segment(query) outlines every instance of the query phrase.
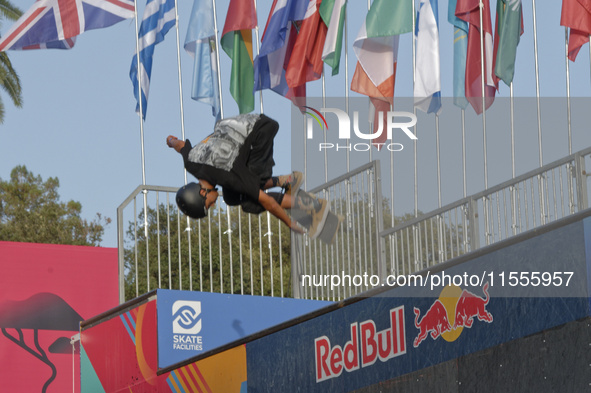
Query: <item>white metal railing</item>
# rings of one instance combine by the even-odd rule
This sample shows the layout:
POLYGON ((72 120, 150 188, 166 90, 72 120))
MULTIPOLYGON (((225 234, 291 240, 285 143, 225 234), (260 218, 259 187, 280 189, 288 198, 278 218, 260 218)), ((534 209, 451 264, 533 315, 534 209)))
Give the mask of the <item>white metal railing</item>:
POLYGON ((373 161, 308 191, 328 201, 331 212, 343 218, 332 244, 328 244, 318 239, 312 240, 307 236, 295 236, 292 257, 292 271, 294 296, 300 298, 327 300, 341 300, 369 289, 370 285, 348 285, 345 281, 335 285, 326 285, 327 281, 336 276, 359 276, 363 274, 381 276, 385 274, 384 259, 384 244, 379 235, 383 227, 382 195, 380 176, 380 166, 378 161, 373 161))
POLYGON ((387 258, 388 274, 404 275, 415 272, 469 252, 568 216, 589 207, 585 161, 591 157, 591 147, 529 172, 477 194, 468 197, 381 232, 381 236, 388 241, 387 258))
POLYGON ((178 211, 175 201, 176 187, 147 186, 137 187, 117 209, 120 293, 121 302, 158 288, 272 296, 290 296, 290 272, 289 255, 290 249, 289 230, 277 219, 266 213, 257 216, 243 213, 240 208, 226 206, 220 197, 215 208, 211 208, 207 218, 200 220, 191 220, 178 211), (148 220, 143 219, 147 212, 148 220), (143 204, 145 194, 147 203, 143 204))

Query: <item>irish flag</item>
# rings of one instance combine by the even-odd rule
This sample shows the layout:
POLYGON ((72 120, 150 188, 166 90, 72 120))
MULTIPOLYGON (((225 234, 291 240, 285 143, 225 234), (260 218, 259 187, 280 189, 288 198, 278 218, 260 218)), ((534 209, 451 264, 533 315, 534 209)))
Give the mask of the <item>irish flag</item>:
POLYGON ((322 54, 323 61, 332 68, 332 75, 338 75, 342 48, 343 33, 345 24, 345 13, 347 0, 324 0, 319 8, 320 15, 328 29, 325 43, 322 54))
MULTIPOLYGON (((412 32, 412 3, 406 0, 374 0, 357 37, 353 45, 358 61, 351 85, 351 90, 369 96, 376 109, 376 121, 379 111, 388 111, 393 102, 395 75, 398 50, 399 34, 412 32)), ((387 133, 383 132, 378 139, 374 139, 374 144, 385 143, 387 133)), ((374 125, 379 126, 377 120, 374 125)))
POLYGON ((252 43, 252 29, 256 27, 257 23, 256 12, 254 0, 230 0, 229 6, 221 40, 221 46, 226 53, 232 60, 232 64, 230 86, 230 91, 239 108, 240 113, 248 113, 254 110, 254 96, 253 92, 254 82, 253 54, 252 43))

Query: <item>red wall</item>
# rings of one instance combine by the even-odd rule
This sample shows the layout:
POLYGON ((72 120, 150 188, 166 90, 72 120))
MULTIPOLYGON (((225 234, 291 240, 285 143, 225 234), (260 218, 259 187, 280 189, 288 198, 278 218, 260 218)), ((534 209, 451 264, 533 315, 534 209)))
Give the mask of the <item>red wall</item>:
POLYGON ((118 305, 118 282, 117 249, 89 247, 8 242, 0 242, 0 329, 0 379, 1 390, 9 392, 72 392, 74 375, 76 391, 79 391, 79 357, 72 358, 72 346, 66 345, 62 350, 50 348, 59 338, 69 338, 78 333, 76 319, 85 320, 118 305), (47 361, 56 367, 55 379, 49 381, 53 374, 51 367, 38 357, 43 357, 44 352, 47 361), (22 342, 23 347, 10 340, 5 333, 22 342), (35 344, 35 331, 37 335, 39 349, 35 344))

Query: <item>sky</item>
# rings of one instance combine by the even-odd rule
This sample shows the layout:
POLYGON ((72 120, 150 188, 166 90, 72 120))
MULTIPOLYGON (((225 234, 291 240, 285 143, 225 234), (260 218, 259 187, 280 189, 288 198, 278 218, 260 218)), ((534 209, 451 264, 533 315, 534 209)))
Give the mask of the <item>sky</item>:
MULTIPOLYGON (((75 200, 82 203, 82 217, 91 221, 97 212, 114 220, 107 229, 101 246, 117 247, 116 209, 137 186, 142 184, 142 166, 140 124, 128 74, 135 49, 135 21, 130 19, 108 28, 83 33, 72 50, 9 51, 10 58, 21 79, 24 102, 23 108, 15 108, 5 94, 1 93, 6 109, 4 124, 0 125, 0 178, 7 180, 14 166, 23 165, 42 178, 58 177, 61 201, 75 200)), ((181 136, 181 121, 176 29, 172 28, 155 51, 144 135, 146 185, 178 187, 185 183, 181 157, 164 144, 168 134, 181 136)), ((564 49, 564 28, 559 25, 561 2, 553 0, 538 1, 536 13, 538 38, 540 97, 564 97, 566 93, 564 49)), ((186 136, 194 140, 210 133, 215 122, 209 107, 190 99, 193 59, 182 49, 193 1, 179 0, 179 27, 183 116, 186 136)), ((272 92, 263 91, 263 112, 279 121, 281 127, 275 142, 275 175, 291 171, 290 101, 272 92)), ((523 4, 525 31, 518 49, 514 88, 515 97, 536 97, 532 19, 532 1, 523 4)), ((351 47, 367 11, 367 0, 349 0, 348 45, 348 82, 342 65, 339 75, 325 78, 326 96, 342 97, 352 77, 356 60, 351 47)), ((439 1, 439 10, 442 96, 450 96, 452 87, 452 51, 453 29, 447 21, 447 1, 439 1)), ((412 97, 412 42, 410 33, 401 37, 395 97, 412 97)), ((590 86, 589 44, 583 47, 576 62, 570 63, 571 97, 589 97, 590 86)), ((568 154, 563 138, 548 127, 544 127, 544 164, 568 154)), ((229 94, 230 62, 225 53, 220 52, 224 113, 226 117, 238 114, 237 106, 229 94)), ((538 147, 535 139, 524 141, 519 150, 521 163, 517 175, 538 166, 538 147)), ((584 127, 573 131, 573 152, 591 145, 584 127)), ((272 0, 258 0, 258 20, 262 31, 272 4, 272 0)), ((216 4, 218 29, 221 35, 229 0, 218 0, 216 4)), ((442 150, 442 159, 450 161, 457 169, 458 154, 451 151, 458 146, 455 138, 449 154, 442 150)), ((308 96, 321 97, 322 81, 308 83, 308 96)), ((421 176, 422 189, 429 190, 436 186, 432 176, 421 176)), ((436 208, 436 201, 428 191, 422 211, 436 208)), ((492 175, 489 186, 506 179, 507 170, 504 162, 501 176, 492 175)), ((456 191, 445 192, 444 204, 462 197, 456 191)), ((28 0, 13 0, 24 12, 33 3, 28 0)), ((342 167, 332 165, 329 178, 342 174, 342 167)), ((459 188, 456 181, 447 181, 443 170, 443 183, 454 189, 459 188)), ((493 142, 494 149, 506 149, 507 141, 493 142)), ((508 97, 509 89, 502 84, 498 97, 508 97)), ((434 135, 420 136, 421 142, 432 144, 434 135)), ((412 159, 407 154, 399 159, 407 166, 412 164, 412 159)), ((482 190, 480 182, 473 182, 470 192, 482 190)), ((475 157, 482 149, 482 142, 474 142, 475 157)), ((138 11, 140 22, 145 4, 139 0, 138 11)), ((0 33, 4 34, 12 24, 5 21, 0 33)), ((491 151, 491 162, 502 164, 491 151)), ((496 2, 492 1, 493 25, 496 2)), ((259 94, 254 111, 259 111, 259 94)), ((545 115, 565 117, 563 113, 545 115)))

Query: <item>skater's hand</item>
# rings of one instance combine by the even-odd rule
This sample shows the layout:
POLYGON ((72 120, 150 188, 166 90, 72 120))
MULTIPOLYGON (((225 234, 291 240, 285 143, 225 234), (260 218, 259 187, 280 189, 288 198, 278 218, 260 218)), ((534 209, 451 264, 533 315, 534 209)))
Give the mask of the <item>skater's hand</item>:
POLYGON ((178 140, 178 138, 174 136, 170 135, 169 135, 166 140, 167 147, 168 146, 172 148, 173 146, 174 148, 173 144, 175 140, 178 140))
POLYGON ((291 223, 290 228, 295 232, 302 235, 305 233, 303 229, 295 220, 291 220, 291 223))
POLYGON ((180 153, 180 152, 185 145, 185 142, 172 135, 169 135, 166 140, 166 144, 171 148, 180 153))

